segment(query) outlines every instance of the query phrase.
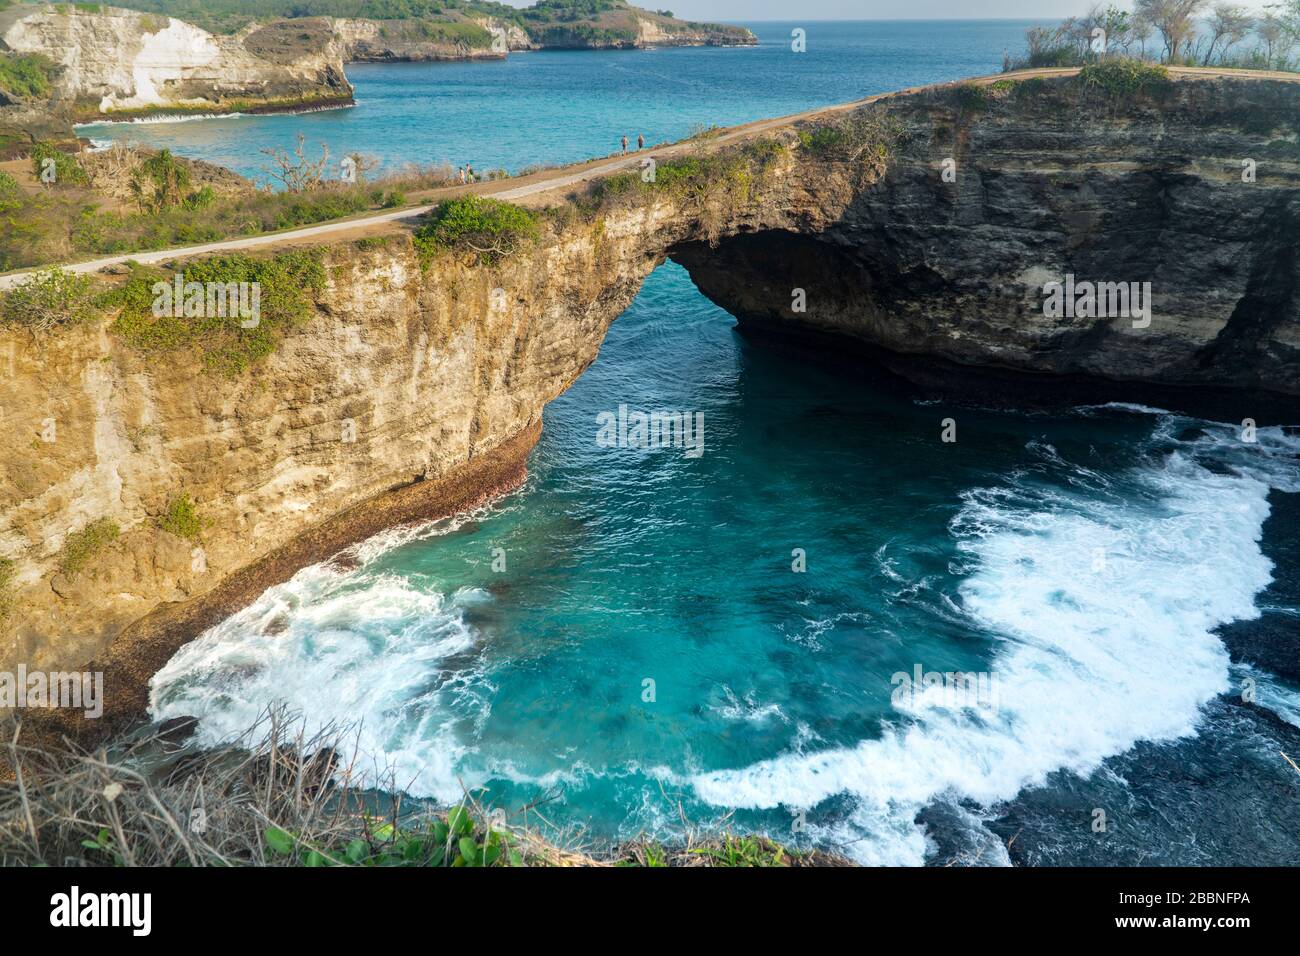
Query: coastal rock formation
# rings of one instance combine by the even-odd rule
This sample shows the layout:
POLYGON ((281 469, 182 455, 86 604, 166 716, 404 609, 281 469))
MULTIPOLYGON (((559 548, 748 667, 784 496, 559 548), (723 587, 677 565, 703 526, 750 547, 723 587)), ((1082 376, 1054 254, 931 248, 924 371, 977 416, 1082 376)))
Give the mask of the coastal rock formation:
POLYGON ((1050 383, 1079 376, 1131 395, 1146 386, 1236 389, 1249 410, 1252 389, 1299 398, 1300 82, 1186 76, 1120 91, 1070 75, 925 89, 758 135, 740 149, 663 162, 654 185, 631 171, 582 205, 557 208, 538 239, 493 264, 453 250, 425 258, 401 224, 374 238, 336 240, 322 249, 328 277, 308 321, 290 330, 274 354, 234 379, 213 375, 189 352, 141 355, 110 331, 107 318, 40 337, 0 325, 0 401, 11 443, 0 460, 0 554, 14 563, 0 636, 0 664, 106 670, 109 714, 139 713, 147 679, 181 644, 298 569, 387 526, 466 507, 519 481, 545 406, 592 364, 608 326, 631 302, 646 275, 669 257, 686 265, 700 289, 752 328, 778 332, 835 355, 857 346, 967 369, 996 369, 1050 383), (1050 315, 1044 288, 1070 275, 1081 281, 1149 284, 1149 316, 1050 315), (69 540, 103 518, 121 530, 74 574, 62 569, 69 540), (194 541, 161 529, 159 518, 180 494, 192 499, 204 522, 194 541))
POLYGON ((54 81, 53 104, 71 109, 77 119, 165 112, 219 112, 305 109, 351 103, 353 90, 344 75, 342 56, 328 20, 321 18, 253 25, 232 36, 217 36, 174 18, 110 7, 86 8, 70 5, 40 7, 21 4, 0 12, 0 40, 9 51, 44 54, 61 67, 54 81))
POLYGON ((130 118, 154 114, 300 111, 352 104, 352 89, 343 69, 347 61, 427 61, 506 57, 508 52, 548 48, 591 49, 630 49, 658 46, 751 45, 758 41, 742 27, 688 22, 607 0, 597 15, 555 20, 553 11, 521 10, 519 20, 448 10, 443 19, 423 18, 391 20, 303 17, 248 22, 234 34, 214 33, 164 14, 109 7, 14 5, 0 12, 0 49, 16 54, 42 54, 57 65, 52 92, 40 102, 8 103, 0 90, 0 156, 18 153, 38 140, 73 146, 70 123, 107 117, 130 118))
MULTIPOLYGON (((826 184, 813 208, 830 219, 823 224, 768 222, 716 248, 696 246, 677 254, 703 292, 748 324, 801 335, 824 332, 888 351, 971 366, 1176 386, 1217 386, 1300 394, 1300 82, 1187 74, 1173 81, 1154 78, 1141 90, 1113 90, 1077 77, 1008 79, 985 86, 960 85, 887 98, 876 109, 901 131, 886 177, 828 208, 826 184), (1051 282, 1075 290, 1074 308, 1052 309, 1051 282), (807 289, 806 312, 792 312, 791 289, 807 289), (1096 286, 1093 305, 1084 303, 1085 282, 1096 286), (1119 314, 1122 292, 1132 314, 1119 314)), ((841 162, 820 169, 830 182, 843 176, 841 162)), ((811 201, 792 196, 792 211, 811 201)))
POLYGON ((533 49, 532 42, 521 28, 513 24, 501 24, 489 17, 448 23, 413 20, 384 21, 365 19, 334 19, 332 26, 347 62, 428 61, 504 58, 508 51, 533 49))

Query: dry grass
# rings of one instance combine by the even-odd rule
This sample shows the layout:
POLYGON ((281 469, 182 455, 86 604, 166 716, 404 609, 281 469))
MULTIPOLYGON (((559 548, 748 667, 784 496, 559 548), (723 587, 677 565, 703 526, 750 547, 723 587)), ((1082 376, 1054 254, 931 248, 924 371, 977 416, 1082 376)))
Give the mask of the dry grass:
POLYGON ((822 852, 794 852, 762 837, 701 834, 686 826, 684 840, 670 848, 644 839, 593 852, 577 834, 551 827, 538 804, 508 814, 468 793, 456 807, 438 809, 403 797, 388 773, 381 791, 360 782, 378 777, 346 742, 353 736, 335 727, 311 734, 284 709, 270 709, 238 740, 205 750, 183 739, 191 730, 179 722, 148 727, 99 749, 85 749, 66 739, 52 746, 25 739, 19 723, 2 746, 13 778, 0 783, 0 865, 115 866, 361 865, 366 866, 775 866, 848 865, 842 859, 822 852))

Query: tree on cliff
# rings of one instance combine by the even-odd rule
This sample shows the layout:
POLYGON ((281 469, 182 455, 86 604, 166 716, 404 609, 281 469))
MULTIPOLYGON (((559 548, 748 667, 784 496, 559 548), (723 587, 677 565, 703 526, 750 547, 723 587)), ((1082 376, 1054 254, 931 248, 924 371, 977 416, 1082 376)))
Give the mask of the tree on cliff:
POLYGON ((1202 65, 1209 66, 1217 49, 1221 57, 1225 56, 1231 47, 1245 38, 1250 31, 1254 21, 1248 12, 1240 7, 1225 3, 1217 3, 1208 21, 1209 43, 1203 58, 1202 65))
POLYGON ((1190 51, 1196 36, 1196 17, 1204 8, 1209 0, 1136 0, 1135 14, 1152 24, 1163 40, 1165 48, 1164 58, 1169 62, 1173 62, 1182 54, 1190 51))

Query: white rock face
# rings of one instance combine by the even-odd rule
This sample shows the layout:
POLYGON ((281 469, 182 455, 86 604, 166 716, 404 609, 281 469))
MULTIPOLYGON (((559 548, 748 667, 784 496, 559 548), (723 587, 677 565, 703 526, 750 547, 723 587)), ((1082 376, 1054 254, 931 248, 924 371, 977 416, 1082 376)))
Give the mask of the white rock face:
POLYGON ((218 36, 174 18, 114 8, 90 14, 70 7, 68 13, 41 7, 9 21, 0 37, 15 52, 45 54, 65 68, 57 80, 57 96, 75 102, 82 113, 164 107, 228 109, 232 101, 289 101, 350 96, 335 43, 290 60, 282 56, 273 61, 250 51, 244 44, 256 27, 232 36, 218 36))

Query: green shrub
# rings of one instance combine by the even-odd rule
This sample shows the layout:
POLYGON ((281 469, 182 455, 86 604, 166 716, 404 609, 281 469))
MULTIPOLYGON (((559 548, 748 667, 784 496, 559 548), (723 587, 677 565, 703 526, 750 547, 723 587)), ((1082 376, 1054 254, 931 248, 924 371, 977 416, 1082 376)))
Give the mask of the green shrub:
POLYGON ((41 54, 25 54, 3 53, 0 57, 0 88, 12 95, 24 97, 45 97, 50 91, 51 79, 56 68, 54 61, 41 54))
POLYGON ((958 107, 967 112, 980 112, 987 109, 991 101, 990 91, 984 85, 973 83, 962 83, 956 89, 954 94, 958 107))
POLYGON ((167 510, 158 520, 158 528, 184 539, 191 541, 197 540, 206 524, 197 511, 195 504, 186 492, 169 502, 167 510))
MULTIPOLYGON (((189 167, 179 161, 165 148, 144 159, 133 173, 130 185, 132 195, 141 209, 156 211, 185 203, 190 180, 189 167)), ((209 187, 209 202, 212 195, 209 187)))
POLYGON ((1078 79, 1085 89, 1102 89, 1113 99, 1119 99, 1162 88, 1170 81, 1167 69, 1163 66, 1132 59, 1112 59, 1103 63, 1085 65, 1079 70, 1078 79))
POLYGON ((179 271, 184 283, 257 283, 260 315, 255 326, 245 327, 244 317, 237 315, 197 315, 154 314, 157 283, 172 284, 178 274, 137 266, 123 284, 100 297, 101 306, 120 310, 110 330, 135 349, 153 354, 187 350, 197 353, 207 369, 234 378, 275 350, 287 330, 306 320, 313 312, 315 295, 324 288, 326 276, 320 249, 293 250, 262 259, 238 253, 185 262, 179 271))
POLYGON ((211 207, 216 200, 216 194, 210 185, 205 185, 199 189, 190 193, 183 202, 183 206, 186 210, 195 211, 203 210, 211 207))
POLYGON ((426 223, 417 230, 414 242, 422 255, 427 256, 442 250, 463 249, 473 252, 484 264, 491 264, 515 252, 525 244, 535 241, 540 235, 538 217, 534 212, 509 203, 472 194, 443 202, 430 212, 426 223))
POLYGON ((20 326, 34 332, 45 332, 59 326, 73 325, 93 319, 97 314, 92 280, 87 276, 54 268, 35 273, 30 279, 5 292, 0 300, 0 321, 20 326))
POLYGON ((38 180, 51 186, 70 186, 75 185, 84 186, 89 184, 89 178, 74 156, 59 149, 49 143, 39 142, 32 147, 30 158, 34 175, 38 180), (47 182, 44 176, 47 166, 47 161, 53 161, 53 182, 47 182))
POLYGON ((481 867, 526 865, 523 850, 509 831, 475 819, 464 805, 457 805, 448 812, 445 821, 434 819, 418 829, 401 829, 375 818, 366 818, 367 834, 340 845, 317 845, 279 827, 272 826, 265 829, 263 839, 271 855, 302 866, 315 867, 348 865, 374 867, 481 867))
POLYGON ((858 159, 864 156, 887 160, 895 145, 902 135, 902 130, 896 120, 873 113, 856 113, 836 122, 799 130, 797 135, 803 149, 821 159, 845 161, 858 159))
POLYGON ((60 569, 70 577, 75 576, 109 544, 120 536, 120 530, 117 524, 108 518, 99 518, 81 530, 68 535, 64 545, 59 564, 60 569))

